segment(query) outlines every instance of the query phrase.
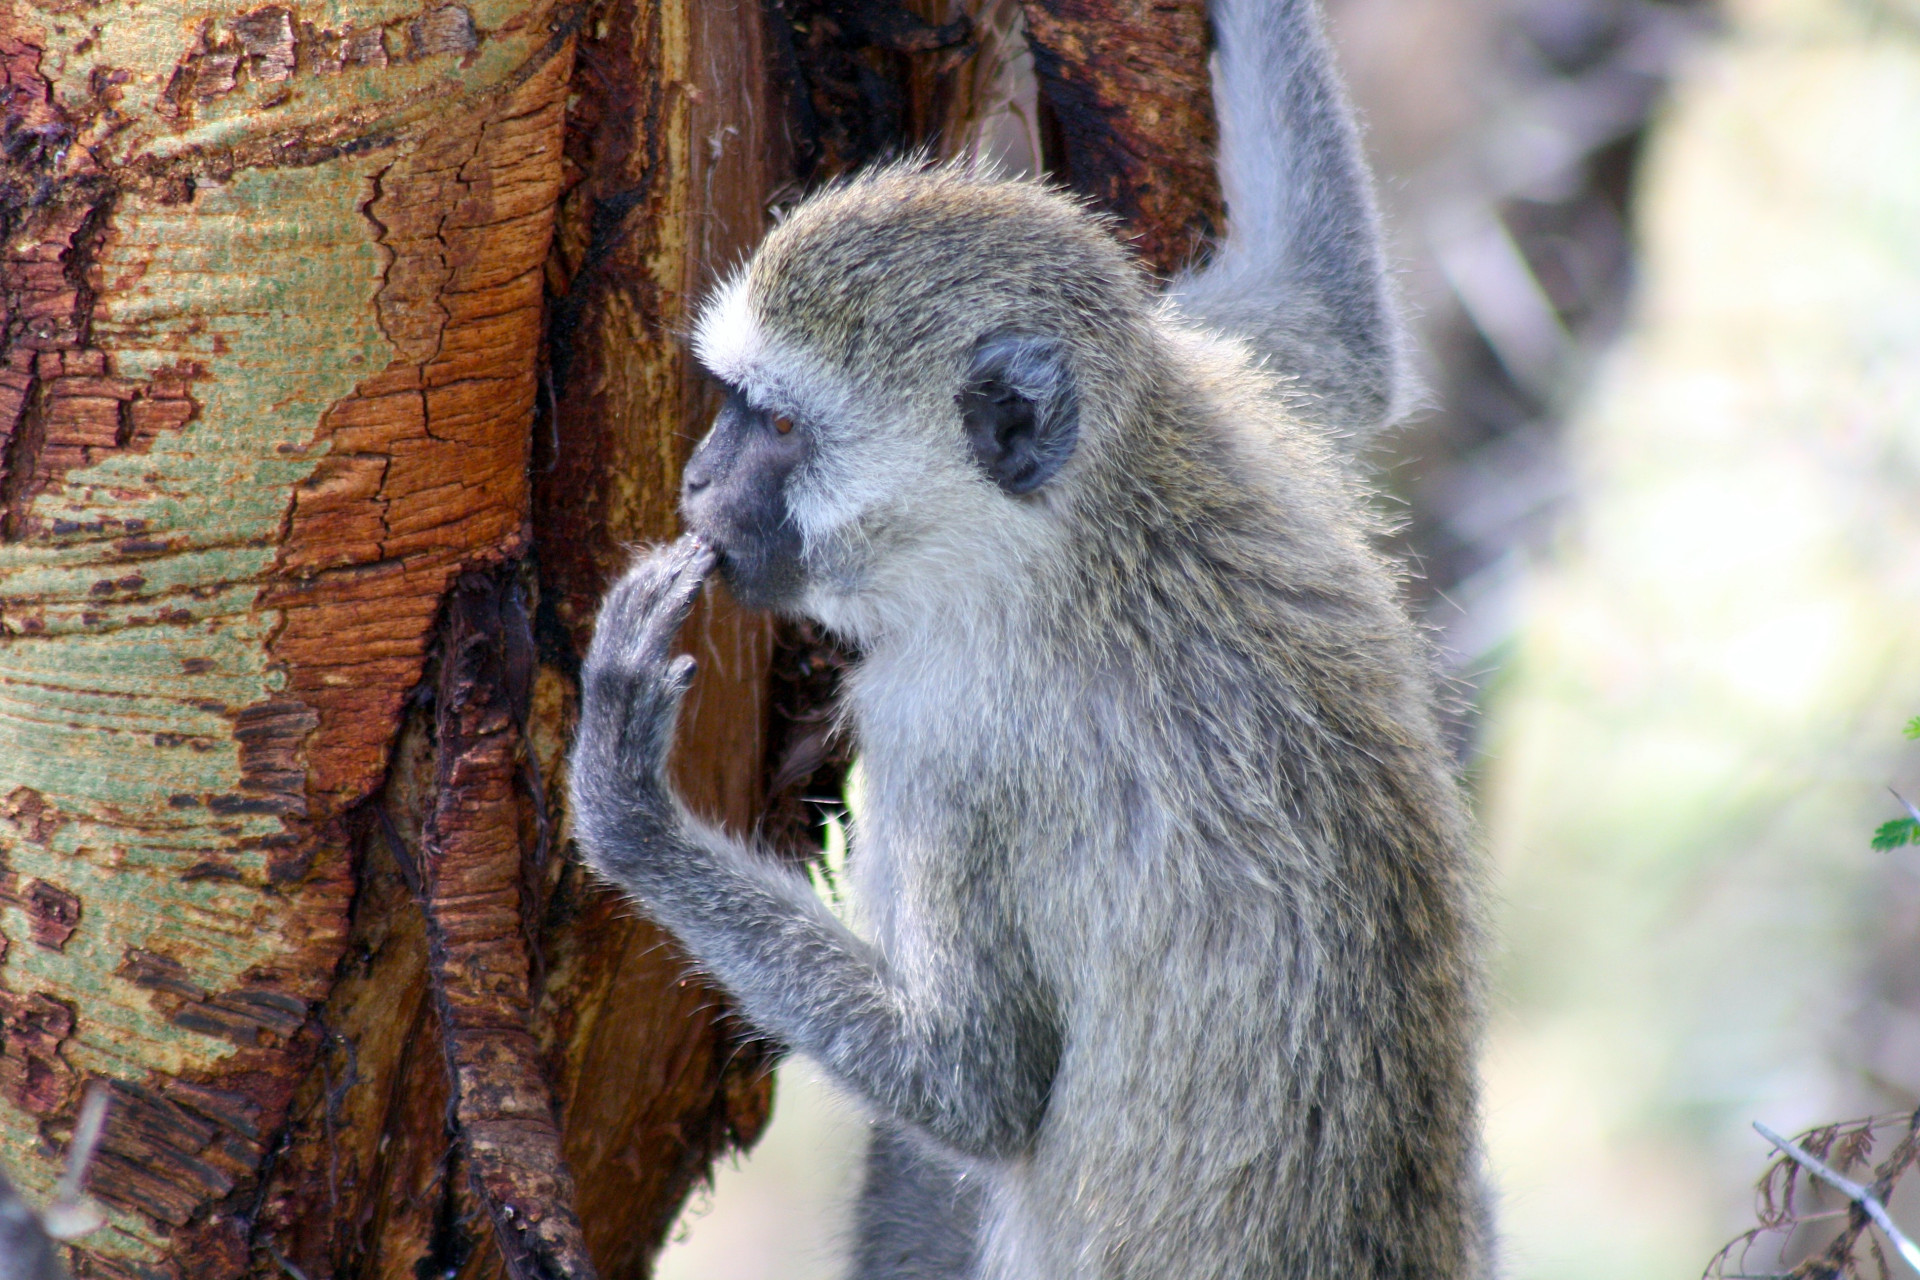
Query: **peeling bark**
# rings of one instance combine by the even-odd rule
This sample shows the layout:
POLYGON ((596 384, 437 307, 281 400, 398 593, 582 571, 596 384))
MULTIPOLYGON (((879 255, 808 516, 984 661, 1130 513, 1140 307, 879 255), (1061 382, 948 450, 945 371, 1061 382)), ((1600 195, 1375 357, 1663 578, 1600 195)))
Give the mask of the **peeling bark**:
MULTIPOLYGON (((971 28, 953 14, 927 22, 890 3, 822 6, 806 40, 750 7, 503 0, 399 6, 230 3, 191 13, 124 0, 23 0, 0 14, 0 751, 0 1160, 31 1201, 49 1192, 87 1080, 105 1080, 114 1101, 89 1180, 110 1221, 70 1253, 75 1275, 127 1280, 227 1280, 234 1277, 642 1277, 684 1196, 728 1145, 751 1141, 769 1115, 770 1062, 655 930, 564 857, 563 775, 580 652, 600 593, 635 543, 672 534, 679 465, 713 409, 680 339, 698 293, 750 248, 795 177, 868 158, 858 139, 934 137, 971 28), (807 60, 805 118, 767 79, 800 45, 807 60)), ((818 818, 793 796, 845 764, 823 731, 838 659, 817 637, 774 627, 715 597, 686 631, 703 660, 675 770, 688 800, 716 819, 800 849, 818 818)))
POLYGON ((44 1190, 54 1172, 36 1151, 59 1145, 87 1076, 108 1078, 115 1102, 91 1180, 113 1219, 76 1254, 81 1275, 227 1277, 254 1268, 267 1175, 285 1168, 286 1114, 310 1062, 329 1072, 341 1039, 313 1018, 344 957, 364 799, 380 784, 407 691, 420 682, 445 588, 461 570, 514 557, 526 546, 525 458, 540 320, 539 278, 559 184, 558 135, 577 11, 553 7, 438 8, 381 28, 379 57, 351 30, 334 40, 291 8, 242 11, 178 33, 145 11, 109 12, 91 29, 51 11, 12 9, 0 23, 0 70, 6 77, 5 259, 0 259, 0 540, 0 773, 0 926, 9 941, 0 975, 0 1148, 30 1190, 44 1190), (381 536, 346 537, 370 508, 381 536), (359 491, 372 457, 380 482, 359 491))
POLYGON ((396 358, 324 413, 316 442, 326 452, 297 486, 278 560, 279 579, 264 601, 284 611, 271 653, 289 671, 288 694, 317 715, 314 735, 303 739, 306 788, 326 813, 367 795, 380 777, 402 700, 421 678, 433 623, 448 585, 463 568, 517 557, 527 546, 527 433, 538 379, 534 361, 541 325, 541 276, 560 179, 557 152, 567 65, 553 59, 489 114, 450 122, 410 153, 376 170, 361 210, 382 261, 374 315, 396 358))

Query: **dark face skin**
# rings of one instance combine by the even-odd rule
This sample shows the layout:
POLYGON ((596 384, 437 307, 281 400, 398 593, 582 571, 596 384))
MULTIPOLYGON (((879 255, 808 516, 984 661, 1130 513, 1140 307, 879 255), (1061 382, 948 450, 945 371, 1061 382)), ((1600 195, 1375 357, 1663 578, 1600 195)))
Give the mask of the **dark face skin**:
MULTIPOLYGON (((736 599, 751 608, 779 610, 796 606, 805 579, 800 531, 791 514, 788 485, 793 472, 812 455, 814 434, 789 417, 754 407, 740 390, 728 386, 725 404, 687 464, 683 477, 682 511, 687 527, 718 554, 718 568, 736 599)), ((988 334, 975 344, 964 384, 954 398, 968 446, 976 464, 1008 497, 1019 498, 1044 486, 1073 453, 1078 431, 1077 394, 1060 343, 1044 336, 1009 333, 988 334)))
POLYGON ((753 407, 739 391, 730 389, 725 404, 684 470, 681 508, 687 526, 718 553, 718 568, 736 599, 751 608, 777 609, 794 604, 804 580, 800 531, 790 516, 787 491, 789 477, 811 452, 810 434, 792 419, 753 407))

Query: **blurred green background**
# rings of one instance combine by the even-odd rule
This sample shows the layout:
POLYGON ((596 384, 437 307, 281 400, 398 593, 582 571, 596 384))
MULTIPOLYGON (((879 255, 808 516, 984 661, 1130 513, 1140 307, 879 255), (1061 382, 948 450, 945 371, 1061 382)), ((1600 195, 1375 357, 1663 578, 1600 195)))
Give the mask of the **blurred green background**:
MULTIPOLYGON (((1336 0, 1331 24, 1368 129, 1430 392, 1428 407, 1376 459, 1422 608, 1459 697, 1458 744, 1479 801, 1495 891, 1499 944, 1486 1074, 1490 1153, 1513 1280, 1641 1280, 1697 1276, 1719 1244, 1753 1223, 1751 1187, 1769 1154, 1749 1121, 1782 1129, 1920 1103, 1920 850, 1872 851, 1872 829, 1902 812, 1887 787, 1920 799, 1920 750, 1900 730, 1920 709, 1920 7, 1911 0, 1739 0, 1714 8, 1609 0, 1336 0)), ((834 1276, 863 1132, 858 1116, 799 1062, 783 1070, 775 1121, 762 1145, 692 1205, 659 1271, 668 1280, 834 1276)), ((1920 1203, 1895 1207, 1920 1229, 1920 1203)))

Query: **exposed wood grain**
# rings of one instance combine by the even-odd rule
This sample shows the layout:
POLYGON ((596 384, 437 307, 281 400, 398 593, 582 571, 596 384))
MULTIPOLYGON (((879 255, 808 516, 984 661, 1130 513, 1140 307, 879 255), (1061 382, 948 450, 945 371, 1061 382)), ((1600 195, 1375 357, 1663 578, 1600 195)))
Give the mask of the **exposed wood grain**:
POLYGON ((964 6, 950 3, 938 20, 930 20, 899 0, 774 0, 768 7, 773 23, 773 54, 793 147, 797 183, 802 188, 870 163, 899 159, 939 141, 942 110, 950 103, 946 73, 971 55, 973 23, 964 6))
MULTIPOLYGON (((755 8, 669 4, 610 8, 582 39, 566 138, 569 184, 549 265, 552 416, 535 428, 535 530, 547 628, 532 731, 545 778, 559 776, 573 698, 566 668, 583 648, 601 591, 625 565, 629 546, 674 533, 679 467, 716 405, 691 368, 682 337, 699 295, 758 239, 786 166, 765 80, 762 30, 755 8)), ((717 992, 689 977, 670 939, 571 869, 558 878, 548 909, 541 1028, 566 1114, 567 1159, 579 1173, 581 1213, 595 1260, 607 1277, 642 1277, 683 1199, 718 1150, 755 1136, 772 1102, 761 1050, 740 1044, 717 992)), ((751 826, 760 810, 770 626, 716 596, 702 603, 685 634, 702 667, 687 706, 676 774, 691 804, 741 830, 751 826)))
POLYGON ((307 788, 321 813, 366 797, 379 780, 402 700, 421 677, 432 626, 448 583, 465 567, 505 560, 525 547, 527 447, 537 381, 534 359, 541 329, 541 277, 560 180, 558 149, 568 61, 551 59, 488 114, 452 120, 374 174, 363 212, 384 258, 373 311, 395 357, 327 409, 315 443, 325 454, 294 490, 289 523, 278 554, 279 579, 264 601, 283 612, 271 653, 290 673, 286 692, 318 717, 303 746, 307 788))
MULTIPOLYGON (((398 735, 384 788, 360 814, 353 834, 359 878, 345 960, 317 1020, 323 1039, 314 1068, 298 1087, 276 1167, 259 1196, 257 1236, 311 1275, 412 1280, 423 1261, 457 1267, 485 1246, 489 1223, 462 1192, 467 1182, 446 1127, 450 1095, 439 1014, 431 997, 419 856, 426 816, 433 808, 436 763, 430 711, 416 707, 398 735)), ((257 1269, 275 1275, 277 1264, 257 1269)))

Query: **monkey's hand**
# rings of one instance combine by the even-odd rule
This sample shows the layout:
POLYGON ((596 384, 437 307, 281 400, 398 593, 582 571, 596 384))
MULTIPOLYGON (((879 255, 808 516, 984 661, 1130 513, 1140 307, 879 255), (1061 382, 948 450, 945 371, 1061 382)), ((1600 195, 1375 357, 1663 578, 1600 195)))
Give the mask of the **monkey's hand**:
POLYGON ((570 793, 576 833, 590 866, 629 889, 639 873, 677 841, 679 818, 665 770, 677 715, 696 668, 692 656, 673 656, 672 645, 716 559, 711 547, 689 534, 641 558, 604 599, 583 669, 581 715, 570 767, 570 793))
POLYGON ((751 1024, 817 1059, 886 1114, 921 1127, 962 1151, 1002 1157, 1026 1149, 1043 1112, 1059 1055, 1059 1033, 1033 978, 1016 968, 1025 949, 1015 944, 977 946, 968 938, 929 952, 927 971, 941 977, 923 989, 892 973, 879 953, 824 907, 804 877, 683 810, 671 789, 664 770, 677 712, 693 674, 693 660, 673 655, 672 644, 716 555, 690 536, 647 556, 607 595, 584 666, 582 712, 569 775, 575 831, 589 866, 631 895, 654 920, 673 932, 694 961, 731 991, 751 1024))

